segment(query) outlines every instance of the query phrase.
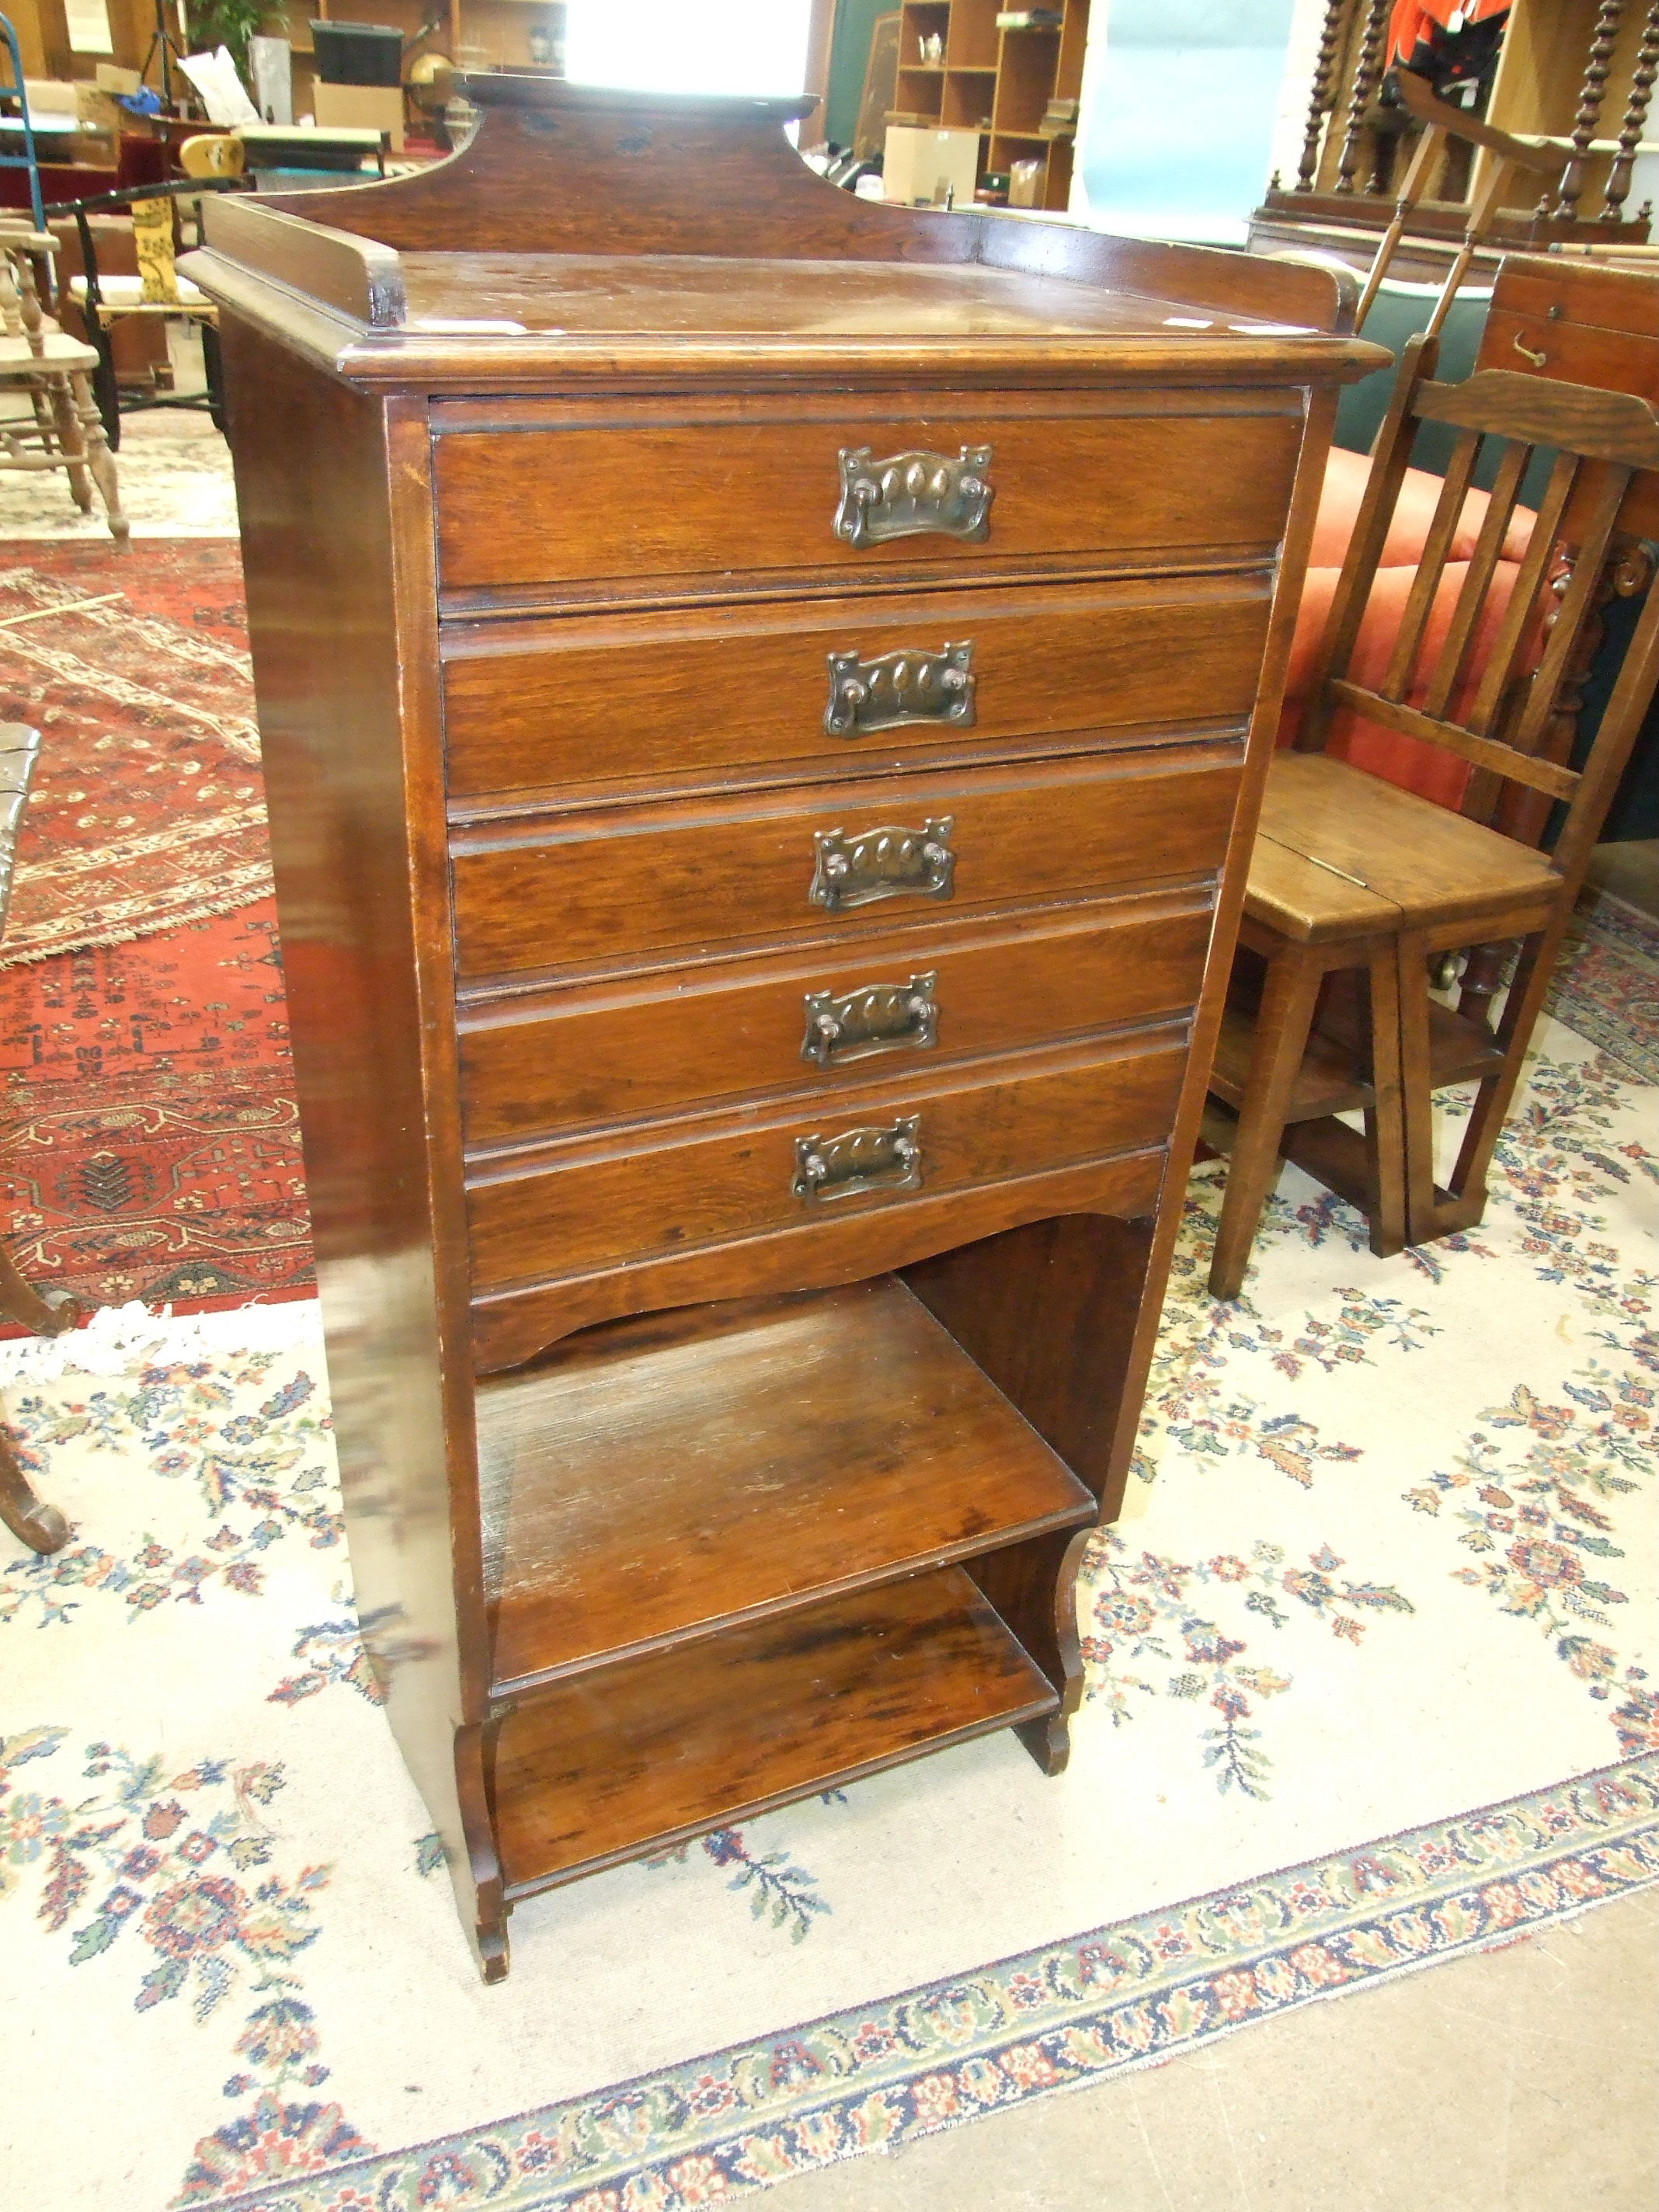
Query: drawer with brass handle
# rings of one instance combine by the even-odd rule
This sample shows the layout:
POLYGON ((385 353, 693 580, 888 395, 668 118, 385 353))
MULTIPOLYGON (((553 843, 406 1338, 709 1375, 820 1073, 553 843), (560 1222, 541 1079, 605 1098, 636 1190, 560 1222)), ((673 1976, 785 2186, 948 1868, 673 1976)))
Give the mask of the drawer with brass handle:
POLYGON ((973 1054, 1013 1049, 1183 1011, 1197 999, 1211 924, 1206 891, 1102 900, 991 922, 952 915, 865 938, 854 956, 821 945, 670 969, 619 989, 614 983, 567 987, 462 1006, 459 1029, 462 1104, 467 1141, 476 1149, 505 1146, 548 1134, 646 1120, 727 1097, 822 1092, 890 1056, 973 1054))
POLYGON ((1270 579, 1259 575, 1000 589, 729 607, 699 615, 652 613, 447 626, 442 640, 447 769, 452 805, 465 808, 515 791, 650 779, 686 785, 743 773, 787 775, 792 763, 847 775, 878 738, 884 757, 936 747, 988 746, 1130 726, 1245 720, 1252 708, 1265 641, 1270 579))
POLYGON ((842 582, 852 574, 1050 572, 1066 567, 1131 572, 1274 556, 1300 437, 1300 407, 1288 394, 1223 396, 1195 390, 1146 398, 1122 394, 924 393, 904 403, 805 393, 785 411, 659 407, 647 422, 563 403, 541 410, 518 402, 448 406, 436 422, 434 465, 440 574, 446 613, 489 605, 575 604, 584 598, 732 596, 748 590, 842 582))
POLYGON ((900 1191, 921 1188, 922 1177, 920 1115, 900 1115, 889 1126, 854 1127, 830 1136, 817 1133, 795 1139, 794 1195, 808 1205, 821 1204, 873 1191, 900 1191))
POLYGON ((919 1063, 908 1073, 848 1088, 832 1120, 817 1101, 736 1109, 638 1130, 629 1141, 574 1139, 508 1160, 473 1164, 467 1196, 475 1291, 555 1278, 775 1231, 802 1229, 861 1207, 903 1206, 918 1191, 937 1195, 1152 1146, 1166 1140, 1185 1059, 1185 1024, 1175 1023, 1122 1039, 935 1068, 919 1063))
POLYGON ((457 967, 464 982, 532 970, 617 971, 656 953, 791 936, 826 926, 852 933, 896 908, 1036 901, 1141 881, 1206 874, 1220 865, 1243 758, 1237 743, 1159 745, 1069 760, 757 794, 729 800, 575 811, 523 825, 515 836, 457 831, 451 839, 457 967))

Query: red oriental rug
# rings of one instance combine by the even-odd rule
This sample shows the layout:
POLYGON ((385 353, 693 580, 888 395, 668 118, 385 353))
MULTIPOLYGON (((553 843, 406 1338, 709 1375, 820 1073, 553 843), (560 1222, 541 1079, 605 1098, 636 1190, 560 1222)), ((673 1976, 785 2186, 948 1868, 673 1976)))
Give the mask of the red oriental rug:
POLYGON ((22 832, 0 968, 33 962, 77 946, 105 946, 246 906, 271 890, 238 545, 228 540, 142 540, 124 555, 103 545, 25 542, 0 549, 0 720, 26 721, 43 730, 42 753, 22 832))
POLYGON ((313 1273, 273 901, 131 942, 76 950, 0 972, 0 1064, 7 1095, 0 1133, 0 1227, 24 1273, 41 1288, 65 1287, 92 1304, 116 1304, 135 1298, 191 1312, 310 1293, 313 1273))

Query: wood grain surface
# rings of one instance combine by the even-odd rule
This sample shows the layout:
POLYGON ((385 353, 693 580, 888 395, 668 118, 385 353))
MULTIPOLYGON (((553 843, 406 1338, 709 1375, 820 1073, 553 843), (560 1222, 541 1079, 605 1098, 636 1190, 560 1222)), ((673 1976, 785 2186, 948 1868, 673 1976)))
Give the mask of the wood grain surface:
POLYGON ((958 921, 865 937, 851 957, 840 945, 671 968, 632 983, 571 987, 469 1005, 460 1022, 462 1103, 472 1153, 549 1135, 647 1119, 726 1097, 769 1099, 795 1092, 829 1103, 873 1073, 1016 1048, 1184 1011, 1195 999, 1211 924, 1208 893, 1196 890, 1092 902, 988 921, 958 921), (924 1049, 907 1045, 824 1066, 803 1057, 806 995, 908 978, 933 975, 938 1038, 924 1049))
POLYGON ((1142 722, 1163 727, 1205 718, 1242 722, 1254 702, 1270 599, 1269 578, 1261 575, 728 606, 716 613, 629 615, 452 626, 446 634, 444 677, 447 776, 452 804, 554 785, 576 788, 652 776, 682 785, 786 773, 793 763, 840 775, 1010 738, 1039 741, 1142 722), (958 638, 973 642, 974 714, 971 725, 913 725, 839 738, 825 734, 831 653, 936 652, 958 638))
POLYGON ((527 1698, 501 1724, 495 1767, 501 1854, 510 1893, 517 1896, 833 1786, 933 1748, 1041 1717, 1058 1707, 1057 1692, 959 1567, 951 1567, 749 1626, 692 1647, 636 1658, 557 1684, 527 1698))
POLYGON ((721 1624, 784 1608, 1048 1529, 1092 1523, 1095 1500, 911 1293, 891 1276, 828 1292, 685 1310, 586 1332, 537 1368, 486 1386, 479 1398, 480 1464, 495 1599, 495 1673, 499 1693, 617 1655, 700 1636, 721 1624))
POLYGON ((574 813, 507 836, 457 832, 453 842, 457 962, 463 979, 559 968, 613 972, 629 956, 747 939, 769 942, 822 926, 825 911, 811 901, 817 834, 841 830, 850 837, 885 826, 919 830, 927 820, 950 818, 956 869, 949 902, 910 891, 838 912, 833 919, 847 936, 954 908, 1059 896, 1164 877, 1192 877, 1214 868, 1224 845, 1243 759, 1237 745, 1209 743, 1053 763, 858 783, 823 793, 810 787, 743 799, 574 813))
POLYGON ((476 1170, 468 1189, 473 1278, 478 1290, 580 1272, 605 1263, 735 1239, 830 1214, 906 1206, 915 1192, 879 1188, 809 1204, 793 1193, 797 1142, 921 1115, 921 1189, 936 1194, 1163 1143, 1184 1062, 1185 1027, 1175 1024, 1117 1043, 999 1058, 852 1088, 833 1103, 692 1118, 616 1139, 547 1148, 507 1170, 476 1170))

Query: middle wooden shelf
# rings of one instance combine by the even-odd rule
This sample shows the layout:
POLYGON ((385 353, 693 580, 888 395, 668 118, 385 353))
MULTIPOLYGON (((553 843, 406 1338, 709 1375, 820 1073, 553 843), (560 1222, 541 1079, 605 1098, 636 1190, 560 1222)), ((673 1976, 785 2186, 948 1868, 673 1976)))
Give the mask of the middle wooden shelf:
POLYGON ((484 1382, 477 1392, 478 1455, 498 1697, 822 1599, 1092 1522, 1096 1499, 901 1280, 884 1275, 847 1288, 678 1310, 588 1330, 529 1369, 484 1382))

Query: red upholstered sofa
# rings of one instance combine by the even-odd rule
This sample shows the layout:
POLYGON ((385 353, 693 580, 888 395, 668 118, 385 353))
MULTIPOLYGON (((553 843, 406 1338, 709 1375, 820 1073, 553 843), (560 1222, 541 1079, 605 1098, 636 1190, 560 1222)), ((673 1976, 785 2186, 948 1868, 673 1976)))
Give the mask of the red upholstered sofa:
MULTIPOLYGON (((1330 453, 1294 640, 1278 743, 1289 746, 1297 732, 1340 570, 1370 470, 1368 457, 1335 447, 1330 453)), ((1442 478, 1425 471, 1408 471, 1363 622, 1352 672, 1354 681, 1373 688, 1380 685, 1393 648, 1442 486, 1442 478)), ((1333 718, 1327 750, 1373 773, 1454 809, 1460 804, 1471 770, 1454 756, 1381 728, 1344 709, 1333 718)), ((1485 492, 1469 492, 1438 587, 1407 703, 1420 705, 1427 679, 1448 630, 1489 503, 1485 492)), ((1454 708, 1472 699, 1526 552, 1534 518, 1529 510, 1515 509, 1454 708)))

